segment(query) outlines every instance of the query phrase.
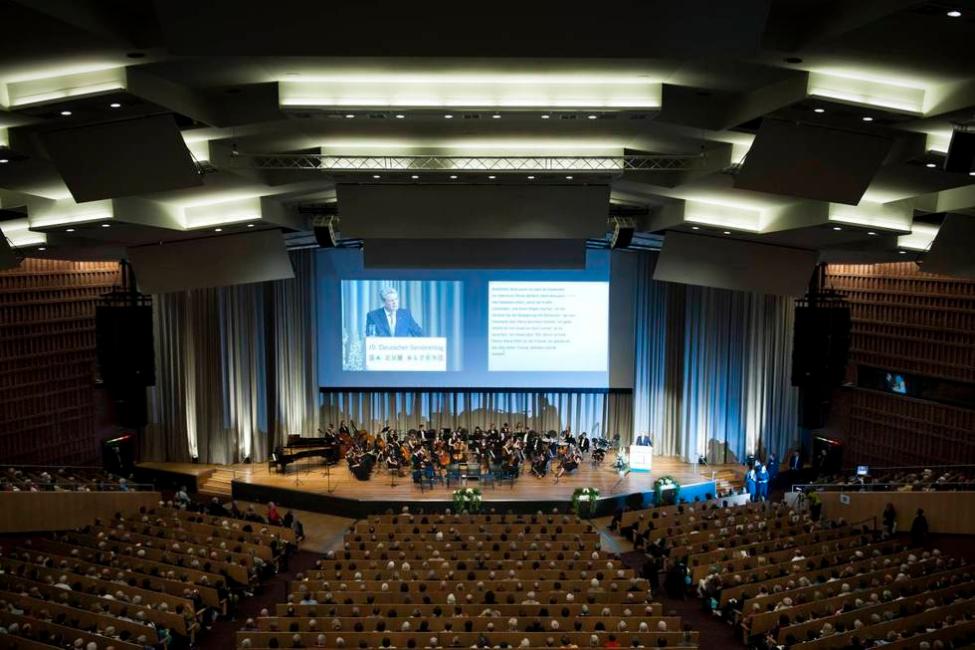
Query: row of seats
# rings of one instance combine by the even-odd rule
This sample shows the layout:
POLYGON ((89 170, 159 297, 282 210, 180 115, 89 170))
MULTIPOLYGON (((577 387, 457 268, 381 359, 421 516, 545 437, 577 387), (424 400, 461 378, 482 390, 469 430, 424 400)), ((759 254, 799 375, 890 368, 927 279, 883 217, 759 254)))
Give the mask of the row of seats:
POLYGON ((588 522, 562 515, 446 515, 414 516, 401 514, 370 518, 356 523, 347 533, 342 548, 318 561, 314 569, 299 574, 289 587, 286 601, 246 622, 237 635, 237 648, 305 647, 348 648, 436 648, 697 647, 699 635, 686 627, 676 615, 664 615, 662 605, 654 603, 649 584, 612 554, 603 551, 598 531, 588 522))
POLYGON ((232 614, 240 598, 252 595, 294 548, 296 538, 293 529, 247 519, 196 513, 162 503, 157 508, 143 508, 135 514, 117 513, 111 521, 98 521, 78 531, 57 533, 24 542, 0 557, 0 629, 0 638, 10 646, 50 650, 56 648, 81 648, 85 650, 144 650, 148 648, 186 648, 194 645, 201 630, 207 629, 218 617, 232 614))

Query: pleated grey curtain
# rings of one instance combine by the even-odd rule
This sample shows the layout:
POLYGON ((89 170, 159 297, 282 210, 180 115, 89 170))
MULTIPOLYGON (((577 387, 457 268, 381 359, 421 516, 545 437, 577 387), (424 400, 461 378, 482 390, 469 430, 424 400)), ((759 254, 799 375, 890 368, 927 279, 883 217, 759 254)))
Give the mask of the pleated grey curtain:
POLYGON ((635 287, 635 328, 636 334, 633 409, 633 424, 635 433, 651 432, 659 454, 677 456, 694 463, 701 455, 716 463, 741 461, 747 453, 773 450, 782 458, 798 439, 797 412, 797 392, 790 384, 793 319, 793 301, 789 298, 653 281, 652 276, 655 254, 640 253, 639 274, 635 287))
POLYGON ((489 426, 492 422, 499 427, 506 421, 513 427, 520 423, 540 431, 561 430, 568 426, 578 433, 585 431, 592 436, 609 438, 632 429, 632 399, 630 393, 530 392, 498 392, 414 391, 351 391, 322 392, 321 417, 324 424, 338 425, 342 420, 355 422, 358 427, 371 432, 379 431, 387 421, 393 428, 404 430, 417 427, 422 421, 435 428, 489 426))
POLYGON ((154 296, 154 313, 157 377, 156 385, 149 393, 150 421, 140 447, 143 460, 186 461, 197 456, 201 462, 225 464, 240 462, 249 457, 255 462, 266 460, 268 445, 268 345, 273 345, 278 429, 282 433, 315 434, 318 401, 314 349, 314 256, 307 250, 292 255, 297 277, 292 280, 180 292, 154 296), (269 340, 267 325, 273 318, 274 338, 269 340))
POLYGON ((291 259, 295 272, 295 279, 271 282, 273 300, 274 338, 273 343, 275 352, 277 409, 276 418, 277 444, 284 441, 289 433, 305 436, 317 436, 318 420, 318 397, 319 387, 316 364, 316 342, 317 338, 315 274, 315 249, 292 252, 291 259))

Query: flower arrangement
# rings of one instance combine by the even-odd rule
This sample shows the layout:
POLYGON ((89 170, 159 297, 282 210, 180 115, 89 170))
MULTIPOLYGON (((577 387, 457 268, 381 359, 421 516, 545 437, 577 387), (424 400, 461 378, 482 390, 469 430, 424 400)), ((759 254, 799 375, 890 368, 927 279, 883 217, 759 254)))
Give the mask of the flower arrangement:
POLYGON ((654 483, 655 505, 663 505, 662 497, 665 490, 673 490, 673 502, 676 503, 678 499, 680 490, 680 485, 678 481, 668 474, 657 479, 654 483))
POLYGON ((479 512, 482 501, 482 494, 480 489, 476 488, 461 488, 453 492, 453 502, 454 506, 453 511, 456 513, 464 512, 473 514, 479 512))
POLYGON ((595 504, 599 497, 599 490, 592 487, 578 488, 574 490, 572 497, 572 507, 577 516, 584 517, 590 516, 594 509, 595 504))

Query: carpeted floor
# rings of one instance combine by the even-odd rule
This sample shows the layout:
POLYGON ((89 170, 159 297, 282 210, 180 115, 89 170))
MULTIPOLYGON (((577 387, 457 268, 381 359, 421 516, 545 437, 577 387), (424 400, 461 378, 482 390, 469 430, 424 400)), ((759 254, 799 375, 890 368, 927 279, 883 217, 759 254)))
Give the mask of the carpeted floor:
POLYGON ((297 573, 313 568, 315 560, 320 558, 322 554, 305 551, 298 551, 289 558, 287 570, 279 572, 274 578, 262 585, 252 598, 246 598, 242 600, 234 618, 217 620, 211 630, 202 634, 198 647, 202 650, 224 650, 236 647, 235 634, 248 617, 257 617, 262 608, 267 608, 273 616, 275 604, 286 602, 288 585, 297 573))
MULTIPOLYGON (((745 646, 735 635, 735 629, 708 612, 703 611, 699 599, 689 596, 684 600, 670 597, 661 589, 654 599, 663 605, 664 615, 681 616, 682 623, 699 632, 699 647, 703 650, 720 650, 729 649, 742 650, 745 646)), ((631 551, 621 554, 624 563, 638 572, 642 571, 645 558, 644 553, 637 551, 631 551)))

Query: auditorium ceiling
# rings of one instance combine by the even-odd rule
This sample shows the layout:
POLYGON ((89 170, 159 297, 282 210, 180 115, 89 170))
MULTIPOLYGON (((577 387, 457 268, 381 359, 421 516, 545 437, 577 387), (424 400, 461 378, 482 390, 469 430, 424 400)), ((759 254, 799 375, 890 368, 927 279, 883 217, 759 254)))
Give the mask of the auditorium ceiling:
MULTIPOLYGON (((343 214, 335 192, 338 184, 455 185, 610 185, 610 212, 629 215, 646 244, 674 231, 818 250, 823 260, 897 261, 922 257, 947 212, 975 217, 975 0, 924 2, 901 0, 632 0, 594 7, 547 1, 491 4, 226 0, 0 0, 0 230, 23 256, 87 259, 123 258, 129 246, 280 228, 295 246, 308 241, 314 213, 343 214)), ((463 237, 463 215, 458 215, 456 232, 444 232, 444 238, 463 237)))

